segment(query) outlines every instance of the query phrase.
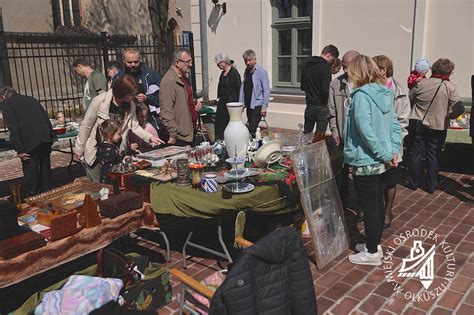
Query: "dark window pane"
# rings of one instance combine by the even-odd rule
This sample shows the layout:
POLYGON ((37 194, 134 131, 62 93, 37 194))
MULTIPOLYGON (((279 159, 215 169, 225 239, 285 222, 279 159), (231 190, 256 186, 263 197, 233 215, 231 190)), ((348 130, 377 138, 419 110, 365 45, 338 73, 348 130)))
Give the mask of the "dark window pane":
POLYGON ((292 0, 276 0, 275 3, 275 5, 278 10, 278 18, 290 18, 292 14, 291 13, 292 4, 292 0))
POLYGON ((74 25, 77 26, 81 26, 81 20, 80 13, 79 0, 73 0, 73 11, 74 25))
POLYGON ((278 60, 278 81, 281 82, 291 82, 291 58, 289 57, 279 57, 278 60))
POLYGON ((72 26, 71 19, 71 17, 69 5, 69 1, 67 0, 62 0, 63 6, 64 26, 72 26))
POLYGON ((278 55, 291 55, 291 30, 281 30, 279 31, 278 32, 278 55))
POLYGON ((298 57, 297 60, 297 82, 301 82, 301 77, 302 69, 309 58, 310 57, 298 57))
POLYGON ((61 25, 61 13, 59 5, 59 1, 62 1, 60 0, 52 0, 52 4, 53 22, 53 27, 55 30, 57 26, 60 25, 61 25))
POLYGON ((312 38, 311 29, 297 29, 298 37, 297 41, 298 45, 297 54, 300 55, 306 55, 310 56, 311 54, 312 42, 312 38))
POLYGON ((312 0, 296 0, 296 4, 298 11, 298 15, 299 17, 308 16, 312 16, 312 12, 313 2, 312 0))

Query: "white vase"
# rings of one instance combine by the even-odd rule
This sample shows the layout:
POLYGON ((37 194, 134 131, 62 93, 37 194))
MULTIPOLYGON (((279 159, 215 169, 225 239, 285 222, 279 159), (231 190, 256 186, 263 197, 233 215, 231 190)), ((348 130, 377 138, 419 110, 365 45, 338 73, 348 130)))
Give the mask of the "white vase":
POLYGON ((247 153, 249 142, 249 137, 250 135, 248 129, 241 119, 241 115, 243 111, 244 104, 239 102, 231 102, 226 104, 229 114, 230 120, 224 132, 224 139, 226 147, 229 157, 241 157, 245 159, 247 153))

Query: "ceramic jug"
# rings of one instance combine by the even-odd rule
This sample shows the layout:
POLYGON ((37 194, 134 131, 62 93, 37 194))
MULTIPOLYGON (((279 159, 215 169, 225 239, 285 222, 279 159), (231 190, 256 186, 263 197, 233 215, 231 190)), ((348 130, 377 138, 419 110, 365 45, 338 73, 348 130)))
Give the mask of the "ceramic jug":
POLYGON ((243 110, 244 104, 239 102, 231 102, 226 104, 230 116, 230 120, 224 132, 224 139, 226 147, 229 157, 236 157, 234 156, 245 158, 248 148, 250 135, 248 129, 241 119, 241 115, 243 110))

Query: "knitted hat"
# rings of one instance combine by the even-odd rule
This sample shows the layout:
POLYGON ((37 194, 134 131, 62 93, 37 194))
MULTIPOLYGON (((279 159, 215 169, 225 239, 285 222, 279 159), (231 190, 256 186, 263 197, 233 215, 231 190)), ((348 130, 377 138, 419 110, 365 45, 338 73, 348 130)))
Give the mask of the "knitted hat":
POLYGON ((424 73, 428 72, 431 68, 431 66, 428 60, 429 59, 422 58, 420 59, 418 59, 415 65, 415 70, 419 73, 424 73))

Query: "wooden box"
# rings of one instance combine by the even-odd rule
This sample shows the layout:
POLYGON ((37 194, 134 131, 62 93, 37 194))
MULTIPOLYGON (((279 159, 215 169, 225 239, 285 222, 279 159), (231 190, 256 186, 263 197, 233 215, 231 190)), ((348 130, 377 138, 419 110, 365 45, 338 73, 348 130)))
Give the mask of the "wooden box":
POLYGON ((31 206, 37 206, 40 208, 44 208, 48 205, 54 209, 59 209, 67 211, 78 210, 76 209, 83 204, 86 193, 90 195, 95 202, 100 199, 99 191, 103 188, 108 188, 110 192, 114 191, 111 185, 95 183, 83 178, 78 179, 71 183, 26 199, 26 203, 31 206))
POLYGON ((128 191, 118 195, 110 195, 108 199, 100 201, 100 212, 103 217, 114 218, 120 215, 133 210, 141 208, 143 206, 143 202, 141 198, 141 195, 135 192, 128 191))
POLYGON ((78 232, 79 230, 77 226, 77 211, 70 211, 63 214, 56 215, 52 217, 50 222, 51 236, 51 241, 55 241, 74 234, 78 232))

